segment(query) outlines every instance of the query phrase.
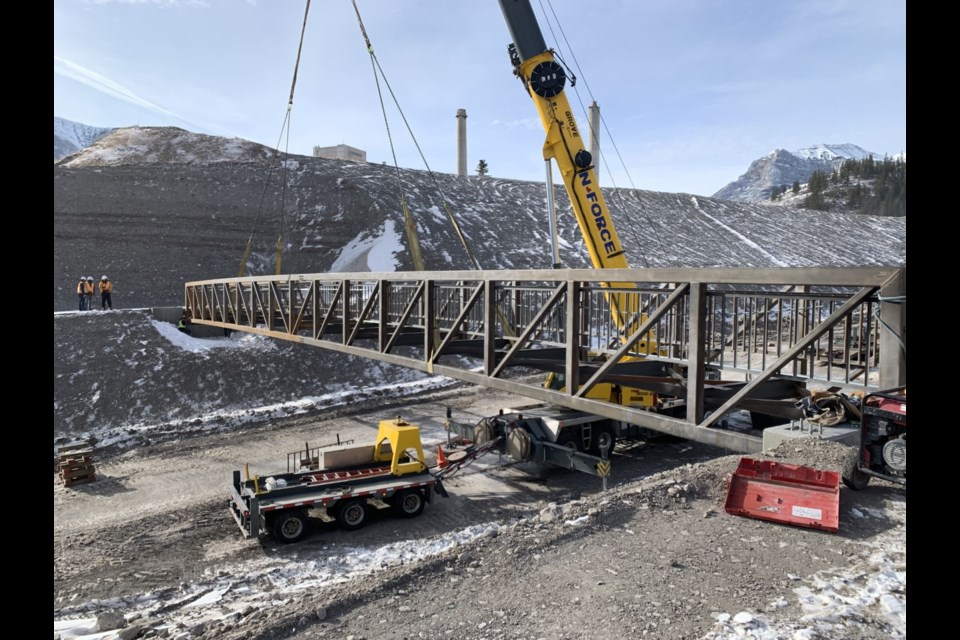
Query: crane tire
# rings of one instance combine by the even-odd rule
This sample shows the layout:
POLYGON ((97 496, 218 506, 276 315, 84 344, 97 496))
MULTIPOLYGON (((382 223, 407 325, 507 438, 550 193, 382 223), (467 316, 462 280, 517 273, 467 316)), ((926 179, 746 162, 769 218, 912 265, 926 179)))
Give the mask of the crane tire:
POLYGON ((573 428, 569 428, 560 432, 557 439, 556 444, 562 446, 567 447, 576 451, 582 451, 581 437, 577 429, 573 428))

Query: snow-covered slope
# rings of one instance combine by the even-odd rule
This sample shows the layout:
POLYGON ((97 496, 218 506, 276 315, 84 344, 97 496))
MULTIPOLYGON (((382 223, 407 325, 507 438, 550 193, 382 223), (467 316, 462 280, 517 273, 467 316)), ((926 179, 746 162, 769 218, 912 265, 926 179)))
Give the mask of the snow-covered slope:
POLYGON ((94 127, 54 116, 54 161, 72 154, 88 146, 114 129, 94 127))
MULTIPOLYGON (((173 130, 148 132, 153 142, 135 151, 111 144, 126 133, 118 131, 54 169, 55 205, 54 310, 75 309, 74 282, 83 275, 108 275, 115 285, 114 305, 121 308, 182 304, 184 281, 236 276, 248 239, 254 239, 248 274, 273 273, 276 242, 282 231, 284 273, 412 269, 394 169, 384 165, 295 156, 286 161, 286 171, 256 145, 173 130)), ((905 220, 793 210, 766 204, 741 203, 689 195, 614 188, 604 192, 631 267, 899 266, 905 263, 905 220)), ((545 212, 545 192, 542 183, 474 176, 464 177, 405 169, 401 171, 405 195, 417 224, 420 245, 427 269, 473 268, 444 210, 444 200, 458 220, 483 268, 550 268, 549 227, 545 212)), ((555 186, 563 264, 570 267, 590 267, 589 258, 562 186, 555 186)))
POLYGON ((795 181, 804 185, 815 171, 833 171, 846 159, 862 159, 871 155, 878 160, 883 158, 852 144, 821 144, 792 151, 777 149, 752 163, 745 174, 716 192, 712 197, 720 199, 742 202, 761 202, 768 201, 774 187, 784 185, 791 186, 795 181))
POLYGON ((875 153, 869 152, 856 145, 850 144, 840 144, 832 145, 821 144, 810 147, 805 147, 792 153, 801 158, 815 160, 821 160, 832 162, 837 160, 841 161, 851 159, 863 159, 869 156, 873 156, 879 159, 875 153))
POLYGON ((386 400, 411 392, 450 384, 450 380, 430 379, 414 370, 255 335, 236 333, 228 337, 197 338, 180 333, 172 323, 156 321, 147 311, 120 311, 104 312, 68 312, 54 316, 54 434, 65 439, 80 434, 94 435, 102 445, 128 440, 141 443, 159 438, 184 437, 189 433, 217 431, 222 426, 338 407, 375 398, 386 400))

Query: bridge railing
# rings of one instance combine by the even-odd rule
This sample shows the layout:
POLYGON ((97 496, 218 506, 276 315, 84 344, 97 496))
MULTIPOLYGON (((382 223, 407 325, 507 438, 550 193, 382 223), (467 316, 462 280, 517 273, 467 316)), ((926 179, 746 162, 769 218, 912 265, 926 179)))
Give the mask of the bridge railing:
POLYGON ((711 429, 725 413, 736 408, 782 416, 787 396, 808 383, 875 389, 905 385, 905 270, 888 268, 818 269, 650 269, 316 274, 249 277, 190 282, 185 285, 185 306, 193 322, 260 334, 375 359, 501 389, 671 433, 742 450, 755 450, 757 437, 711 429), (683 396, 687 409, 684 418, 673 418, 587 396, 602 382, 683 396), (548 389, 514 375, 534 368, 562 375, 565 387, 548 389))

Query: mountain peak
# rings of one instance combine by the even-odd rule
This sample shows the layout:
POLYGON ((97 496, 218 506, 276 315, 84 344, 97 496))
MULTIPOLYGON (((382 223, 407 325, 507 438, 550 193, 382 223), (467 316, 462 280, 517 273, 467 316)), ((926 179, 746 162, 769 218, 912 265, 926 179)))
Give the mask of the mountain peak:
POLYGON ((850 143, 842 144, 818 144, 793 151, 778 149, 752 163, 745 174, 713 194, 714 198, 744 202, 764 202, 769 200, 774 188, 783 185, 792 185, 795 181, 804 185, 815 171, 833 172, 844 160, 861 159, 872 156, 879 159, 877 154, 850 143))
POLYGON ((96 127, 54 116, 54 161, 75 153, 88 146, 114 129, 110 128, 96 127))

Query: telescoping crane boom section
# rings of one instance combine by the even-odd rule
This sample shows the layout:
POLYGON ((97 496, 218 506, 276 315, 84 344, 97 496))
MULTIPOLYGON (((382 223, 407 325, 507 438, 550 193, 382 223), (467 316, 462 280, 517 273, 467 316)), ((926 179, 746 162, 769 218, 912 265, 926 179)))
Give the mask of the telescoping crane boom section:
MULTIPOLYGON (((598 269, 623 269, 629 266, 604 197, 599 186, 593 159, 586 147, 564 89, 567 82, 567 75, 552 50, 548 49, 530 4, 528 0, 498 0, 514 43, 509 50, 515 73, 523 82, 536 107, 546 134, 543 150, 544 161, 555 161, 594 267, 598 269)), ((647 318, 640 308, 640 298, 633 284, 628 282, 602 282, 601 287, 614 290, 605 295, 620 340, 626 347, 634 330, 646 322, 647 318)), ((588 391, 588 397, 607 400, 622 404, 652 408, 656 402, 653 392, 632 388, 625 393, 611 383, 598 383, 588 391)), ((648 329, 643 336, 633 336, 637 348, 649 354, 659 353, 652 333, 648 329)), ((566 383, 563 376, 550 372, 545 386, 562 390, 566 383)), ((635 360, 636 356, 626 355, 622 361, 635 360)))
POLYGON ((612 221, 604 198, 599 188, 591 155, 586 148, 564 90, 567 79, 564 69, 556 60, 552 50, 547 49, 541 32, 528 0, 499 0, 514 42, 511 54, 514 59, 515 71, 524 82, 534 102, 547 135, 543 150, 545 160, 553 159, 557 164, 595 268, 628 268, 627 261, 612 221))
MULTIPOLYGON (((513 40, 510 51, 516 74, 521 78, 533 100, 546 133, 543 154, 545 160, 555 160, 594 267, 598 269, 621 269, 629 266, 599 184, 591 155, 585 145, 571 107, 564 90, 568 77, 551 49, 547 49, 541 30, 528 0, 498 0, 513 40)), ((637 297, 611 293, 608 298, 615 323, 622 329, 638 320, 629 302, 637 297)), ((634 289, 630 283, 604 283, 608 288, 634 289)))

